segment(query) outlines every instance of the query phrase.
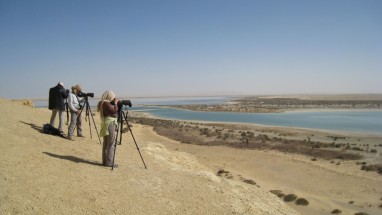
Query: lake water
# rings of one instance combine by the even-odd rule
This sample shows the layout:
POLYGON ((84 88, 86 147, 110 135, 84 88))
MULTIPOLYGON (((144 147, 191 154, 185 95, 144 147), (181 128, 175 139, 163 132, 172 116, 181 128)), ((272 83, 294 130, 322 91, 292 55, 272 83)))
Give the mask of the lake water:
POLYGON ((360 132, 382 134, 382 111, 333 111, 311 112, 296 112, 274 113, 238 113, 216 112, 203 112, 191 111, 167 108, 135 108, 136 111, 141 111, 146 112, 158 117, 167 119, 186 120, 221 122, 248 123, 275 126, 281 126, 307 128, 354 132, 360 132))
MULTIPOLYGON (((183 110, 171 108, 147 107, 142 105, 163 105, 210 104, 220 104, 231 100, 227 97, 180 97, 176 98, 154 98, 132 99, 133 107, 128 109, 132 111, 139 111, 148 113, 154 116, 167 119, 204 121, 217 122, 246 123, 259 124, 273 126, 281 126, 320 129, 335 131, 357 132, 382 134, 382 111, 328 111, 306 112, 265 113, 238 113, 216 112, 203 112, 183 110)), ((90 99, 88 104, 94 108, 98 100, 90 99)), ((44 103, 35 102, 36 107, 47 107, 47 101, 44 103)))

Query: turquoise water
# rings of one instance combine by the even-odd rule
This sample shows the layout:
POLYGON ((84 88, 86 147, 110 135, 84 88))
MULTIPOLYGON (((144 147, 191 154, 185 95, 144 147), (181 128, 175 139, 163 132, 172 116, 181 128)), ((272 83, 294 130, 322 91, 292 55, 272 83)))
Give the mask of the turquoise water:
MULTIPOLYGON (((132 111, 137 111, 146 112, 160 118, 182 120, 208 121, 213 122, 246 123, 274 126, 299 127, 303 128, 322 129, 334 131, 360 132, 369 133, 382 134, 382 111, 327 111, 305 112, 268 113, 239 113, 217 112, 202 112, 183 110, 171 108, 147 107, 141 105, 175 105, 198 104, 220 104, 230 100, 228 97, 179 97, 177 98, 155 98, 131 99, 133 107, 128 109, 132 111)), ((36 107, 47 108, 47 101, 34 101, 36 107)), ((89 103, 93 109, 98 101, 90 98, 89 103)))
POLYGON ((261 124, 263 125, 278 126, 297 127, 304 128, 323 129, 328 130, 337 131, 360 132, 382 134, 382 111, 330 111, 308 112, 297 112, 275 113, 238 113, 216 112, 203 112, 183 110, 167 108, 134 108, 131 110, 146 112, 158 117, 168 119, 205 121, 218 122, 244 123, 261 124))

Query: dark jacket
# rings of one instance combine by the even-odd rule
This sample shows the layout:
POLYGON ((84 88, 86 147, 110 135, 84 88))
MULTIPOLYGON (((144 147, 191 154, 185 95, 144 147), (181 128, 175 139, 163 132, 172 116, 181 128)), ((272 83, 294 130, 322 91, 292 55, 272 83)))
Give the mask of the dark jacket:
POLYGON ((65 110, 65 104, 64 99, 68 98, 65 90, 62 86, 58 85, 49 89, 49 108, 50 110, 54 109, 65 110))

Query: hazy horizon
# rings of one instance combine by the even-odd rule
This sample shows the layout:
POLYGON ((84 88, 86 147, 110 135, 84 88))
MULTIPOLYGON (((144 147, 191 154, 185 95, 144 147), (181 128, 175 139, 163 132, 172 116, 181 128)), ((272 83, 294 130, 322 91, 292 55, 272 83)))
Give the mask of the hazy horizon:
POLYGON ((98 98, 106 90, 111 89, 120 97, 165 97, 247 95, 334 94, 382 94, 382 12, 382 1, 375 0, 359 1, 355 0, 343 1, 307 1, 297 0, 285 1, 277 0, 261 1, 208 0, 182 1, 171 0, 155 1, 117 1, 86 0, 50 1, 46 0, 24 1, 0 0, 0 98, 47 98, 49 89, 61 81, 69 88, 76 84, 82 85, 84 92, 94 92, 98 98))
MULTIPOLYGON (((366 93, 362 94, 231 94, 211 95, 207 94, 201 95, 174 95, 152 96, 128 96, 122 94, 117 97, 120 99, 133 99, 131 100, 138 99, 190 99, 192 100, 198 98, 207 98, 232 97, 232 98, 237 97, 237 98, 250 97, 255 97, 278 98, 303 98, 301 97, 312 99, 325 98, 331 100, 382 100, 382 93, 366 93)), ((21 100, 26 99, 37 100, 35 101, 44 100, 48 100, 48 96, 43 97, 39 97, 11 98, 0 97, 0 98, 21 100)), ((100 99, 102 95, 96 95, 89 99, 100 99)))

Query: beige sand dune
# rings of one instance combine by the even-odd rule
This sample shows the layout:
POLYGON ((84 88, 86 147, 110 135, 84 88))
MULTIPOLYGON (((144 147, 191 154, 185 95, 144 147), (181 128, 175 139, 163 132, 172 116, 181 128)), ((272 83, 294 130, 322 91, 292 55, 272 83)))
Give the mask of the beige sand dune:
MULTIPOLYGON (((117 147, 116 162, 120 166, 114 170, 100 166, 101 154, 101 147, 96 136, 94 125, 91 123, 93 138, 90 138, 88 122, 84 122, 84 134, 88 137, 71 141, 59 137, 41 133, 42 125, 48 122, 51 113, 45 109, 36 109, 18 102, 0 99, 0 110, 3 115, 0 119, 0 214, 271 214, 299 214, 274 195, 262 188, 241 182, 218 177, 213 169, 203 164, 193 155, 177 150, 170 150, 167 145, 172 146, 178 143, 156 135, 150 127, 134 125, 134 134, 141 148, 140 150, 148 167, 145 169, 129 133, 123 135, 124 142, 117 147)), ((97 125, 99 127, 99 120, 96 116, 97 125)))
POLYGON ((352 214, 363 211, 369 214, 381 214, 382 177, 376 173, 367 172, 361 171, 357 165, 352 161, 343 162, 339 165, 333 164, 328 161, 320 160, 313 162, 307 157, 299 155, 286 155, 280 152, 268 151, 244 150, 216 146, 210 147, 204 147, 201 151, 200 146, 180 144, 175 144, 172 146, 167 146, 171 149, 176 149, 194 154, 200 161, 215 170, 222 169, 230 171, 234 178, 238 180, 241 178, 252 179, 264 190, 281 190, 285 194, 294 194, 309 201, 309 206, 298 206, 294 204, 288 204, 303 214, 329 214, 335 209, 339 209, 345 214, 352 214), (350 205, 349 202, 355 202, 350 205))

